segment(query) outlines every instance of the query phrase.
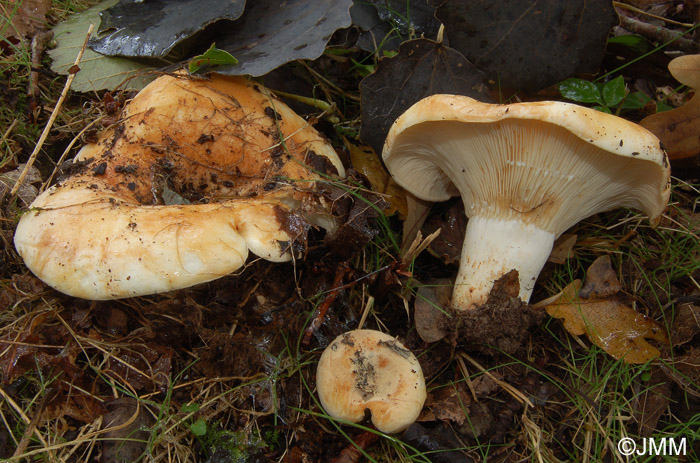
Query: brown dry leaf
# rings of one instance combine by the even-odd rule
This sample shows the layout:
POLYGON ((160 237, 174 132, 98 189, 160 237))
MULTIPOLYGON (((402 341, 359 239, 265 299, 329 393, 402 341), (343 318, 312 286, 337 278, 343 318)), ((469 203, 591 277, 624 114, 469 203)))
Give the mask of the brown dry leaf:
POLYGON ((101 463, 118 463, 139 461, 147 447, 149 435, 147 430, 152 427, 154 420, 144 406, 138 403, 136 399, 129 397, 123 397, 110 401, 105 406, 110 410, 104 417, 103 423, 105 432, 102 454, 101 463))
POLYGON ((614 297, 584 299, 579 297, 580 280, 576 280, 563 290, 562 295, 557 301, 545 307, 550 316, 563 319, 565 329, 570 333, 576 335, 586 334, 590 340, 616 359, 622 359, 627 363, 644 363, 660 355, 660 351, 647 342, 644 338, 650 338, 660 342, 668 341, 662 326, 652 319, 641 314, 614 297))
POLYGON ((422 422, 440 420, 451 421, 461 426, 466 422, 468 408, 472 401, 464 383, 453 383, 446 387, 438 389, 430 394, 427 400, 423 411, 417 421, 422 422))
POLYGON ((592 297, 603 298, 617 294, 621 289, 621 285, 612 267, 609 255, 604 255, 597 258, 590 266, 587 270, 586 275, 585 282, 579 293, 579 298, 589 299, 592 297))
POLYGON ((345 138, 344 142, 349 151, 352 164, 355 170, 368 180, 373 191, 384 195, 383 199, 390 205, 383 212, 387 215, 391 215, 397 212, 404 216, 407 214, 406 193, 394 180, 382 165, 377 154, 369 145, 359 144, 355 144, 345 138))
POLYGON ((51 8, 52 4, 51 0, 9 0, 0 2, 0 10, 3 18, 9 18, 10 24, 6 32, 7 37, 21 37, 33 35, 35 31, 43 26, 46 22, 45 16, 51 8))
POLYGON ((686 392, 696 397, 700 397, 700 388, 697 386, 700 382, 700 348, 696 347, 690 347, 684 356, 675 357, 672 364, 662 363, 661 368, 667 376, 686 392))
POLYGON ((432 280, 429 286, 421 286, 418 290, 414 305, 414 317, 417 331, 422 340, 427 343, 431 343, 439 341, 449 334, 449 325, 450 321, 446 312, 443 308, 448 306, 452 290, 452 286, 449 280, 445 279, 432 280))
POLYGON ((686 303, 680 305, 671 331, 672 343, 673 346, 679 346, 687 343, 700 333, 700 306, 692 303, 686 303))
POLYGON ((549 256, 548 261, 555 264, 563 264, 574 255, 573 248, 577 240, 577 234, 562 234, 555 242, 552 251, 549 256))
POLYGON ((700 152, 700 139, 697 134, 700 130, 700 97, 698 93, 700 86, 700 55, 685 55, 673 59, 668 66, 670 72, 678 81, 694 89, 696 93, 685 105, 675 109, 651 115, 643 119, 639 124, 652 132, 660 139, 667 151, 670 158, 676 160, 696 157, 700 152))

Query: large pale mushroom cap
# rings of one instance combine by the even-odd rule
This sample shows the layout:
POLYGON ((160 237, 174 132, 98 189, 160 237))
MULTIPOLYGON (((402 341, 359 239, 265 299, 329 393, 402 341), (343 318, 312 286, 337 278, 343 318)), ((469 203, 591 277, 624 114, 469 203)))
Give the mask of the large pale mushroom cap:
POLYGON ((316 381, 319 398, 325 410, 331 417, 352 422, 359 422, 365 417, 365 410, 370 410, 372 423, 381 431, 387 433, 394 433, 402 431, 417 419, 426 398, 426 389, 421 367, 414 355, 390 335, 375 330, 356 330, 340 335, 325 349, 318 364, 316 381))
POLYGON ((190 286, 229 274, 244 265, 249 251, 270 261, 289 261, 291 244, 302 232, 307 221, 331 228, 333 223, 323 198, 314 192, 321 173, 344 176, 343 167, 331 145, 306 122, 264 88, 244 78, 215 76, 205 80, 176 75, 157 78, 128 104, 119 123, 102 133, 96 143, 85 145, 76 158, 73 175, 40 194, 20 221, 15 234, 15 246, 32 272, 54 288, 73 296, 99 300, 149 294, 190 286))
POLYGON ((399 184, 419 198, 428 201, 443 201, 461 195, 469 221, 457 285, 467 286, 455 306, 467 306, 482 302, 494 281, 515 267, 520 273, 521 299, 528 300, 537 276, 551 248, 551 242, 565 230, 590 215, 620 207, 629 207, 641 210, 653 220, 659 217, 668 201, 670 190, 670 171, 667 157, 657 138, 644 128, 618 117, 575 105, 561 102, 542 102, 501 105, 482 103, 465 96, 434 95, 417 102, 395 121, 386 139, 383 155, 387 168, 399 184))

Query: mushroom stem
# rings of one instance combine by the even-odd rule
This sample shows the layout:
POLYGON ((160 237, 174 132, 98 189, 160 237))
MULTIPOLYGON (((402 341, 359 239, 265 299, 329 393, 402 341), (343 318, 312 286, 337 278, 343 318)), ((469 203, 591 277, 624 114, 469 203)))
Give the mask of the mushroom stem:
POLYGON ((518 219, 501 219, 479 216, 474 216, 469 220, 461 253, 460 269, 456 278, 451 305, 458 310, 469 310, 484 304, 495 281, 513 269, 518 270, 520 287, 519 298, 528 303, 538 275, 551 252, 556 237, 554 233, 547 231, 518 219))

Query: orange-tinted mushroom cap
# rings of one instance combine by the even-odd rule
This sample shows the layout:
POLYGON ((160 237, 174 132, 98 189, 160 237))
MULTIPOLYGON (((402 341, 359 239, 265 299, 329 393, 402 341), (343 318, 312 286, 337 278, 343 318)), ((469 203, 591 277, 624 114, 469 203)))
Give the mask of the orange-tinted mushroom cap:
POLYGON ((231 273, 245 264, 249 251, 271 261, 291 260, 291 244, 307 223, 328 227, 334 226, 328 206, 316 189, 322 174, 344 176, 343 166, 332 147, 314 128, 263 87, 242 77, 213 76, 206 79, 166 74, 147 86, 126 106, 120 121, 79 152, 72 168, 73 174, 39 195, 18 224, 14 243, 29 269, 48 284, 69 295, 98 300, 150 294, 177 289, 212 280, 231 273))
POLYGON ((325 410, 331 417, 352 422, 359 422, 365 417, 365 410, 370 410, 372 422, 378 430, 387 433, 394 433, 402 431, 415 421, 420 413, 426 398, 426 389, 422 370, 415 356, 399 342, 388 334, 372 330, 355 330, 339 336, 325 349, 318 364, 316 384, 320 400, 325 410))

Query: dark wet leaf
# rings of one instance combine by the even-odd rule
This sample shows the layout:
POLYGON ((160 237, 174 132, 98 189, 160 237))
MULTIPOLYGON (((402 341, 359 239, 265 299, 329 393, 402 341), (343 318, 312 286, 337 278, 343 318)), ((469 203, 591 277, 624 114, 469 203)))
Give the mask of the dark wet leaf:
POLYGON ((464 206, 460 198, 455 198, 447 202, 439 204, 434 207, 434 213, 428 217, 422 229, 424 234, 428 235, 439 229, 441 233, 430 244, 429 251, 434 255, 446 263, 459 263, 461 256, 461 250, 463 245, 467 223, 467 218, 464 212, 464 206))
POLYGON ((224 67, 216 71, 227 74, 260 76, 290 61, 301 59, 315 59, 322 54, 329 39, 337 29, 347 27, 351 24, 349 9, 352 4, 351 0, 289 0, 283 3, 271 0, 259 0, 250 3, 244 14, 234 25, 226 36, 217 40, 218 47, 229 52, 239 60, 239 65, 224 67))
POLYGON ((426 1, 408 0, 369 0, 369 3, 373 4, 378 13, 378 17, 401 35, 404 40, 420 37, 431 38, 435 38, 439 29, 440 23, 435 17, 435 7, 428 5, 426 1))
POLYGON ((425 39, 418 39, 405 42, 400 46, 398 55, 380 60, 376 71, 361 81, 360 86, 362 101, 362 118, 361 137, 363 141, 373 147, 378 154, 382 151, 384 140, 392 123, 407 109, 422 98, 435 94, 444 93, 467 95, 482 100, 487 98, 481 90, 484 86, 482 81, 483 75, 459 52, 440 43, 425 39))
POLYGON ((452 449, 463 447, 453 430, 447 425, 443 423, 434 429, 427 428, 415 422, 405 430, 400 439, 421 451, 429 453, 431 456, 430 461, 437 463, 470 463, 475 461, 463 453, 452 449))
POLYGON ((571 1, 549 0, 506 0, 499 2, 447 0, 438 8, 436 15, 445 25, 446 33, 451 45, 463 54, 502 88, 520 89, 534 91, 554 84, 574 74, 597 71, 602 60, 607 37, 611 28, 618 24, 618 18, 610 0, 579 0, 571 1))
POLYGON ((224 2, 216 0, 181 0, 176 2, 165 0, 120 0, 118 4, 104 11, 100 15, 102 20, 98 32, 99 38, 90 40, 89 45, 94 51, 111 56, 138 57, 164 57, 179 43, 214 22, 223 19, 235 20, 242 14, 245 6, 245 0, 231 0, 224 2))
POLYGON ((355 0, 350 10, 353 25, 359 29, 360 34, 357 40, 357 46, 363 50, 371 52, 375 52, 397 50, 402 41, 399 32, 386 22, 381 20, 375 7, 370 4, 363 1, 355 0))

